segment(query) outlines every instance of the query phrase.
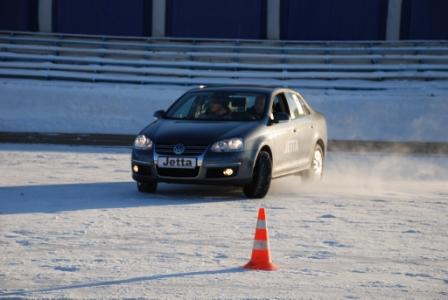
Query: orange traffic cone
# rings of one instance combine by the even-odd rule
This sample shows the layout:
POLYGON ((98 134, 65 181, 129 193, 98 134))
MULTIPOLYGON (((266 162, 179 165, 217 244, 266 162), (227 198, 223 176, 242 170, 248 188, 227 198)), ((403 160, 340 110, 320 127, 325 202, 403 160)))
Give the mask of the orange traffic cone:
POLYGON ((272 263, 269 246, 269 236, 268 232, 267 225, 266 213, 265 208, 260 208, 258 213, 258 217, 254 240, 254 242, 251 259, 244 267, 248 269, 262 270, 266 270, 270 271, 278 269, 276 265, 272 263))

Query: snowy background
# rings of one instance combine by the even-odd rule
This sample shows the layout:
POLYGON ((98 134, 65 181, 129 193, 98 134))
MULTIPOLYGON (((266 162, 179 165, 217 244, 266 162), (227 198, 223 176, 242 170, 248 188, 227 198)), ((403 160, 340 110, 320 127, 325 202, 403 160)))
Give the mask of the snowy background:
POLYGON ((358 153, 329 153, 326 177, 321 185, 302 185, 298 176, 274 181, 268 196, 262 200, 245 200, 239 189, 186 185, 160 185, 159 193, 152 195, 139 194, 130 178, 130 151, 126 148, 119 148, 0 144, 0 263, 0 297, 25 297, 122 298, 126 297, 171 298, 345 298, 351 299, 382 298, 447 299, 448 290, 448 158, 444 156, 406 156, 358 153), (277 272, 246 271, 240 267, 249 260, 258 207, 267 207, 273 261, 280 267, 277 272))
MULTIPOLYGON (((161 86, 147 85, 83 83, 48 81, 16 80, 0 79, 0 131, 76 133, 113 133, 136 134, 153 120, 153 111, 161 109, 165 109, 189 88, 180 86, 161 86)), ((448 142, 448 133, 446 129, 448 112, 448 84, 444 81, 348 81, 340 80, 332 82, 332 86, 341 88, 326 88, 327 82, 316 80, 301 80, 306 88, 297 88, 315 108, 325 114, 328 122, 329 138, 341 140, 410 141, 437 142, 448 142), (347 87, 357 87, 356 91, 347 87)))

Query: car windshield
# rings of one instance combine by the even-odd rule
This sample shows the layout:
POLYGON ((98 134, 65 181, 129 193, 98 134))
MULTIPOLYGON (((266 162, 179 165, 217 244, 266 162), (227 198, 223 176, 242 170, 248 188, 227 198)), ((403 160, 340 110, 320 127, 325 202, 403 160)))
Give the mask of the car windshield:
POLYGON ((264 117, 266 108, 266 101, 267 97, 265 94, 257 93, 221 92, 194 92, 183 95, 167 112, 164 118, 172 119, 195 120, 246 121, 260 120, 264 117))

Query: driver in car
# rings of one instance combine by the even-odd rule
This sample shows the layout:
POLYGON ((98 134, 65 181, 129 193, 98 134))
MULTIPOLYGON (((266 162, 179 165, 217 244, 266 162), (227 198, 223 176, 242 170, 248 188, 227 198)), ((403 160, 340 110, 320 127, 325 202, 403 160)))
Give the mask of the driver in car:
POLYGON ((215 98, 209 102, 209 106, 204 117, 205 118, 210 119, 225 118, 229 116, 230 112, 229 108, 223 105, 223 101, 221 99, 215 98))

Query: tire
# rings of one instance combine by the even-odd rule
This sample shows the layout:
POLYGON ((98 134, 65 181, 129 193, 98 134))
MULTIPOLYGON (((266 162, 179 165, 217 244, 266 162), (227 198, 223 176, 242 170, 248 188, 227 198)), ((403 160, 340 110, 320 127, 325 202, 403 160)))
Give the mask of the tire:
POLYGON ((137 188, 139 192, 144 193, 152 193, 156 192, 157 188, 157 182, 137 182, 137 188))
POLYGON ((271 157, 269 153, 265 151, 261 151, 257 157, 256 164, 254 169, 252 181, 243 187, 243 192, 247 198, 264 198, 268 191, 270 186, 272 175, 272 161, 271 157))
POLYGON ((314 181, 319 181, 321 180, 323 175, 324 157, 324 153, 322 147, 318 144, 316 144, 313 153, 311 160, 310 168, 307 170, 303 172, 302 177, 305 181, 313 182, 314 181))

